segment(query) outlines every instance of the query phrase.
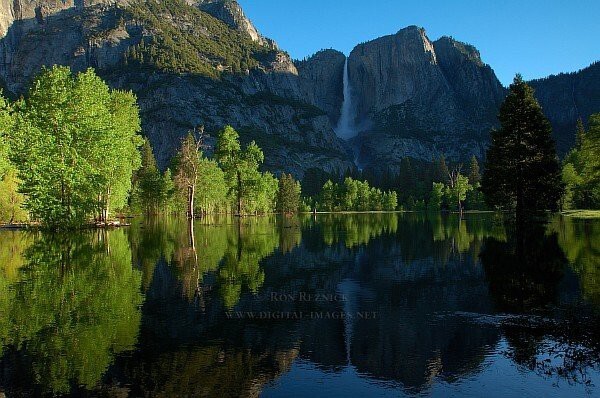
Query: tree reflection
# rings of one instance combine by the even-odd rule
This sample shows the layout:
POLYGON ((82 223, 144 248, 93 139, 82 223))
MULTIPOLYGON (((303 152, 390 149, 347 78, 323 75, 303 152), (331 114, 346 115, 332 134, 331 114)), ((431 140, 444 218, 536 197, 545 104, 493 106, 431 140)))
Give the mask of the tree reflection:
POLYGON ((398 221, 399 215, 396 213, 376 213, 372 214, 328 214, 318 216, 317 221, 322 230, 323 238, 326 244, 330 246, 340 242, 348 248, 366 244, 372 239, 385 233, 391 234, 396 232, 398 228, 398 221))
POLYGON ((594 308, 600 308, 600 224, 594 220, 579 220, 568 217, 555 217, 550 225, 549 229, 557 234, 559 244, 569 261, 572 268, 579 277, 580 284, 583 296, 586 300, 592 304, 594 308))
MULTIPOLYGON (((572 254, 578 251, 564 243, 569 237, 563 232, 568 228, 561 222, 546 229, 545 220, 529 220, 517 226, 511 223, 509 238, 505 243, 487 238, 480 256, 497 310, 515 315, 501 321, 500 325, 509 344, 507 356, 519 365, 547 377, 554 376, 573 382, 591 383, 586 371, 598 367, 600 359, 600 324, 598 316, 575 303, 561 302, 559 292, 560 284, 568 270, 568 261, 559 242, 572 254), (563 235, 560 239, 557 231, 562 228, 563 235)), ((578 265, 573 263, 576 272, 585 273, 585 261, 578 265)))
POLYGON ((27 388, 35 383, 43 392, 66 393, 75 385, 90 388, 96 385, 112 361, 115 354, 132 349, 136 341, 141 315, 139 308, 143 298, 140 293, 141 273, 132 268, 130 248, 124 231, 99 231, 92 234, 79 234, 75 236, 39 235, 22 251, 23 264, 18 270, 18 275, 14 275, 9 290, 12 294, 10 305, 3 309, 4 328, 8 332, 3 335, 1 344, 21 353, 15 361, 2 363, 16 376, 14 384, 27 388))
POLYGON ((565 256, 558 243, 558 238, 556 234, 545 234, 545 223, 538 221, 531 221, 518 228, 513 224, 507 226, 509 239, 502 241, 492 238, 486 239, 480 257, 485 270, 490 290, 498 310, 506 312, 520 313, 537 309, 556 303, 558 282, 562 279, 567 263, 565 256))
POLYGON ((216 282, 220 298, 227 309, 236 306, 245 288, 252 293, 257 293, 264 281, 265 275, 260 263, 265 257, 273 253, 280 244, 286 252, 299 244, 301 235, 297 229, 293 231, 294 226, 293 221, 288 220, 276 222, 273 218, 266 217, 246 218, 237 218, 221 216, 214 216, 194 221, 191 225, 187 220, 175 218, 158 218, 137 226, 132 233, 132 240, 137 259, 144 271, 145 287, 150 286, 154 267, 159 260, 163 259, 175 269, 177 277, 181 283, 182 294, 190 301, 195 300, 202 309, 206 305, 203 291, 211 289, 210 283, 216 282))

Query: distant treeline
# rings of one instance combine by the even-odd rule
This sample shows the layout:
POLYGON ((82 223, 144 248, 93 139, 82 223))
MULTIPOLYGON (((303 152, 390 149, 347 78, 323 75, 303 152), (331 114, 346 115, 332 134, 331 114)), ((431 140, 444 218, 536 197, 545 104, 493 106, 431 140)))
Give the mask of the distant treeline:
POLYGON ((398 172, 374 173, 370 171, 357 171, 349 170, 343 175, 331 174, 315 168, 307 170, 302 181, 302 189, 306 202, 321 211, 377 210, 434 211, 487 210, 480 188, 481 182, 480 167, 476 158, 472 157, 468 168, 464 169, 463 165, 458 163, 449 166, 443 155, 429 162, 403 158, 398 172))

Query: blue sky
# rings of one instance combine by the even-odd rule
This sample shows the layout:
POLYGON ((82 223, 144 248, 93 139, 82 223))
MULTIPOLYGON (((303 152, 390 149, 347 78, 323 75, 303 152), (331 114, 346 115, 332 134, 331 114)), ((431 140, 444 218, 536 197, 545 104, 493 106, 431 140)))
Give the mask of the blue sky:
POLYGON ((432 0, 411 1, 399 0, 238 0, 248 16, 265 36, 272 38, 294 58, 299 59, 310 55, 323 48, 334 48, 348 54, 356 44, 395 32, 408 25, 417 25, 425 28, 430 39, 434 40, 444 35, 475 45, 480 51, 483 61, 491 65, 503 84, 508 84, 517 72, 529 79, 578 70, 600 59, 600 0, 466 0, 454 1, 432 0))

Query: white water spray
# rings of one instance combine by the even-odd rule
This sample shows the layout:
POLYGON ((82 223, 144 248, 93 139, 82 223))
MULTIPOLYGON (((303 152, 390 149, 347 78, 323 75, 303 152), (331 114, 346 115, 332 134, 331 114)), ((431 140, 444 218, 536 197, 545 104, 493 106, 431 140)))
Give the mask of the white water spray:
POLYGON ((344 64, 343 81, 343 99, 339 121, 335 131, 338 137, 345 139, 350 139, 356 135, 356 127, 354 123, 353 112, 354 110, 352 100, 351 89, 348 74, 348 57, 347 57, 344 64))

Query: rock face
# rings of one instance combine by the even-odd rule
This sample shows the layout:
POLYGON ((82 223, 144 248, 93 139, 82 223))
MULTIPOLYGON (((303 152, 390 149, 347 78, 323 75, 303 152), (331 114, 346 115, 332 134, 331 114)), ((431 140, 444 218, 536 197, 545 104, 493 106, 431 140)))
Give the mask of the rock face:
POLYGON ((198 8, 210 14, 216 18, 224 22, 231 27, 248 35, 252 41, 268 46, 273 49, 278 49, 277 45, 273 40, 263 37, 258 31, 252 23, 245 15, 240 5, 235 0, 200 0, 194 3, 198 8))
POLYGON ((364 127, 353 141, 358 150, 360 164, 364 167, 379 169, 397 167, 401 158, 410 157, 428 160, 443 154, 456 160, 469 158, 472 154, 482 157, 490 128, 496 123, 495 115, 504 95, 504 90, 490 67, 482 62, 477 51, 472 47, 449 38, 431 42, 422 28, 412 26, 401 30, 397 34, 381 38, 356 46, 349 56, 349 77, 356 106, 356 125, 364 127))
POLYGON ((14 93, 23 93, 32 77, 45 65, 67 65, 77 72, 92 66, 113 87, 133 90, 137 95, 142 117, 143 133, 150 138, 160 165, 165 168, 184 135, 194 126, 201 125, 212 135, 229 123, 240 132, 242 141, 256 140, 264 149, 267 169, 275 172, 287 171, 301 178, 306 168, 316 167, 333 172, 341 172, 353 167, 346 143, 335 136, 326 113, 305 100, 306 92, 294 64, 286 53, 279 51, 273 43, 260 36, 235 2, 223 1, 198 4, 199 8, 211 7, 209 14, 182 0, 159 2, 154 1, 65 3, 45 0, 29 1, 24 6, 17 2, 2 0, 5 34, 0 41, 0 76, 5 86, 14 93), (34 17, 40 9, 44 10, 39 18, 34 17), (175 42, 170 48, 163 43, 175 42))
MULTIPOLYGON (((0 86, 17 95, 24 93, 31 78, 45 65, 67 65, 77 72, 92 67, 113 87, 133 90, 137 94, 142 115, 143 133, 150 138, 161 166, 166 167, 180 140, 192 128, 202 124, 212 136, 227 123, 240 131, 243 141, 255 140, 264 148, 268 170, 291 172, 300 178, 308 168, 320 168, 330 172, 342 172, 354 167, 352 149, 358 154, 357 161, 362 168, 397 170, 403 156, 428 160, 443 154, 452 160, 464 161, 473 154, 483 157, 491 128, 497 125, 497 110, 506 93, 490 67, 482 62, 478 50, 446 36, 431 42, 422 28, 411 26, 396 33, 356 46, 348 58, 336 50, 324 50, 305 60, 294 63, 273 41, 262 36, 234 0, 0 0, 0 86), (339 139, 334 132, 344 100, 343 77, 346 60, 358 135, 349 142, 339 139)), ((542 106, 553 124, 559 149, 563 153, 572 145, 576 119, 600 111, 600 65, 595 64, 577 73, 555 76, 532 82, 542 106)))
POLYGON ((335 126, 340 116, 340 111, 343 100, 343 75, 345 62, 346 58, 344 54, 338 51, 329 49, 320 51, 311 57, 305 60, 296 62, 296 65, 301 79, 305 97, 313 104, 324 110, 329 117, 331 124, 335 126))
POLYGON ((590 115, 600 111, 600 62, 596 62, 588 67, 574 73, 555 75, 542 79, 529 82, 535 90, 535 94, 543 109, 553 126, 553 131, 559 153, 564 154, 574 145, 575 137, 575 126, 580 117, 586 124, 590 115))

